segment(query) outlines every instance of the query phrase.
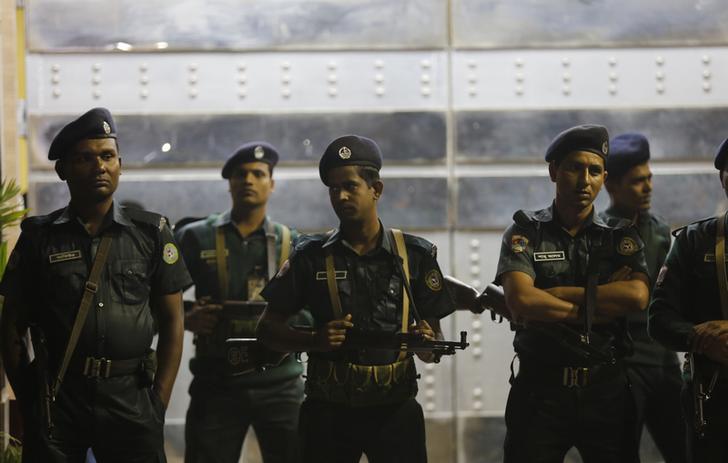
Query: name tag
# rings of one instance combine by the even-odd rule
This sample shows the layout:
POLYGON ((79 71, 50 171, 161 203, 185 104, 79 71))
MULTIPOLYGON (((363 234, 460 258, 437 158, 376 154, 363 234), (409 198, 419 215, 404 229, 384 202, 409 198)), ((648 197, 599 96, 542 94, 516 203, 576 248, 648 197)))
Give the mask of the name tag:
MULTIPOLYGON (((716 257, 714 253, 708 253, 704 255, 704 262, 714 262, 716 261, 716 257)), ((727 263, 728 261, 728 255, 726 255, 725 260, 727 263)))
MULTIPOLYGON (((210 249, 208 250, 201 250, 200 253, 200 259, 207 260, 216 260, 217 256, 216 250, 214 249, 210 249)), ((228 250, 226 248, 225 253, 227 257, 229 254, 228 250)))
MULTIPOLYGON (((347 278, 347 271, 336 271, 334 272, 335 276, 335 280, 342 280, 347 278)), ((327 280, 327 273, 326 271, 316 272, 316 280, 327 280)))
POLYGON ((565 251, 545 251, 543 252, 534 252, 534 261, 538 262, 557 261, 561 261, 565 260, 565 251))
POLYGON ((49 255, 49 261, 51 264, 56 263, 80 259, 82 255, 80 250, 73 250, 75 251, 70 251, 58 253, 53 254, 49 255))

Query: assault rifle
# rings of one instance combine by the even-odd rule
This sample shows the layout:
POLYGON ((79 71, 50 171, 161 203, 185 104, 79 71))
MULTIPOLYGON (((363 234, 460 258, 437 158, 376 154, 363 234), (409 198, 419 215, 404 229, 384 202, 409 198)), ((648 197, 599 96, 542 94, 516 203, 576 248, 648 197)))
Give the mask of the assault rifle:
MULTIPOLYGON (((460 331, 460 341, 426 340, 422 334, 408 333, 393 333, 381 331, 351 329, 347 331, 345 340, 340 349, 357 351, 380 350, 420 353, 433 353, 437 362, 442 355, 454 355, 457 350, 465 350, 469 345, 466 331, 460 331)), ((256 338, 231 338, 226 341, 226 345, 228 361, 234 364, 244 364, 248 367, 245 371, 262 370, 278 365, 289 354, 274 352, 264 348, 256 338)), ((303 327, 295 326, 292 328, 303 331, 311 331, 310 327, 303 327)))
POLYGON ((490 283, 478 298, 484 306, 493 312, 509 320, 513 328, 519 327, 526 327, 554 341, 561 347, 587 361, 597 363, 614 363, 614 357, 611 348, 606 351, 600 349, 592 343, 586 342, 582 333, 562 323, 522 322, 514 319, 506 303, 503 287, 490 283))

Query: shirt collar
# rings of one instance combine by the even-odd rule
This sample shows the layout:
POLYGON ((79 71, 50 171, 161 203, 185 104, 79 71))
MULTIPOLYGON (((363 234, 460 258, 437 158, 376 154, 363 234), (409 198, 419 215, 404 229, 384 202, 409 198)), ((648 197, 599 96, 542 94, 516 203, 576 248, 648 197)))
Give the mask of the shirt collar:
MULTIPOLYGON (((136 226, 126 213, 123 207, 117 207, 115 202, 111 204, 111 221, 119 224, 123 226, 132 227, 136 226)), ((69 203, 60 215, 52 223, 52 225, 58 225, 65 224, 77 219, 77 215, 69 203)))
MULTIPOLYGON (((379 220, 380 230, 384 231, 382 232, 380 241, 377 246, 368 254, 376 252, 381 249, 391 254, 394 254, 394 244, 392 243, 391 236, 388 229, 387 230, 379 220)), ((326 248, 338 242, 341 242, 348 247, 350 247, 343 238, 340 228, 336 228, 328 232, 328 238, 321 247, 326 248)))
MULTIPOLYGON (((213 227, 222 227, 228 225, 235 226, 231 218, 231 209, 229 209, 217 217, 213 223, 213 227)), ((271 235, 275 236, 275 232, 271 222, 268 216, 266 216, 261 226, 250 235, 263 231, 265 235, 271 235)))
MULTIPOLYGON (((543 222, 550 222, 555 221, 555 212, 554 214, 555 203, 552 203, 549 207, 539 211, 533 216, 536 221, 543 222)), ((592 210, 587 218, 582 228, 586 229, 593 225, 595 225, 604 228, 610 228, 596 213, 596 208, 592 206, 592 210)))

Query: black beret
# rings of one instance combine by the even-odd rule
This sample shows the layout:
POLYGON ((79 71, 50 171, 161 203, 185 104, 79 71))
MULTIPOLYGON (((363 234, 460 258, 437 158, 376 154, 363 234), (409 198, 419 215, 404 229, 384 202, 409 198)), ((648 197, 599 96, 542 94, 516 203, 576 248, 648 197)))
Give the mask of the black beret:
POLYGON ((728 139, 725 139, 719 147, 715 157, 714 164, 715 168, 721 171, 726 167, 725 162, 726 164, 726 158, 728 155, 728 139))
POLYGON ((86 139, 116 138, 116 127, 112 116, 108 109, 99 107, 90 110, 75 120, 63 127, 53 140, 50 147, 48 155, 48 160, 56 160, 60 159, 76 144, 80 141, 86 139))
POLYGON ((239 147, 226 162, 222 169, 222 177, 226 179, 230 178, 235 168, 241 164, 253 162, 263 162, 269 164, 271 169, 277 164, 279 157, 277 149, 269 143, 263 142, 250 142, 239 147))
POLYGON ((365 137, 354 135, 346 135, 336 139, 330 143, 321 158, 319 165, 319 171, 322 182, 327 186, 326 174, 332 168, 351 165, 368 166, 380 170, 382 165, 382 155, 379 146, 372 140, 365 137))
POLYGON ((610 142, 610 150, 606 165, 606 169, 610 177, 614 178, 618 178, 624 175, 627 171, 633 167, 647 162, 650 158, 649 142, 644 135, 637 133, 625 133, 614 137, 610 142))
POLYGON ((587 151, 598 155, 606 160, 609 150, 609 136, 606 128, 598 125, 580 125, 568 129, 557 135, 551 143, 546 152, 545 159, 548 162, 555 161, 566 155, 575 151, 587 151))

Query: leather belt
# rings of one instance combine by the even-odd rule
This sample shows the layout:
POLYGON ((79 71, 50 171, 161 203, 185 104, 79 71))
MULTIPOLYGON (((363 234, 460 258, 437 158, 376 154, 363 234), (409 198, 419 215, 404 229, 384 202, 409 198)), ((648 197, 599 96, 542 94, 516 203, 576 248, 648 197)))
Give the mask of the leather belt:
POLYGON ((143 359, 139 358, 118 360, 103 358, 85 357, 85 358, 72 362, 69 371, 75 374, 79 374, 88 378, 105 378, 135 374, 143 370, 143 359))
POLYGON ((614 379, 624 374, 623 364, 620 362, 613 364, 605 364, 587 367, 555 366, 544 365, 527 362, 522 362, 519 367, 519 371, 517 377, 529 381, 546 386, 560 386, 568 388, 584 388, 594 384, 604 383, 614 379))

